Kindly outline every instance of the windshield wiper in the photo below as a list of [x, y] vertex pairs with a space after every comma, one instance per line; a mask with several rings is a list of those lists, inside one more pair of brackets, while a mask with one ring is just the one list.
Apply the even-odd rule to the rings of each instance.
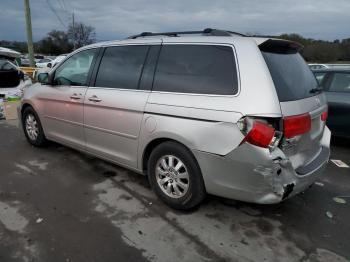
[[323, 90], [323, 88], [319, 86], [315, 88], [314, 88], [309, 91], [311, 93], [316, 93], [324, 91]]

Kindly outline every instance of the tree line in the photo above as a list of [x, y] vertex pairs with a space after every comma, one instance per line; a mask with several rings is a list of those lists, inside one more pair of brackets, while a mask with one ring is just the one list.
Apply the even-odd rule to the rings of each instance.
[[[36, 54], [51, 55], [57, 56], [58, 55], [72, 52], [73, 50], [92, 43], [96, 42], [96, 35], [95, 28], [91, 26], [86, 25], [82, 23], [75, 23], [74, 26], [70, 24], [67, 31], [53, 30], [47, 33], [47, 35], [41, 40], [34, 43], [34, 50]], [[11, 41], [4, 41], [0, 41], [0, 46], [10, 48], [22, 53], [27, 53], [27, 42]]]
[[350, 62], [350, 38], [343, 39], [341, 40], [337, 39], [333, 41], [317, 40], [309, 38], [305, 38], [300, 35], [296, 34], [283, 34], [277, 37], [297, 42], [303, 45], [304, 47], [301, 52], [301, 53], [306, 61], [310, 62], [325, 63]]
[[[71, 52], [74, 48], [78, 48], [85, 45], [90, 44], [96, 41], [96, 33], [94, 28], [81, 23], [77, 23], [73, 26], [71, 23], [67, 31], [63, 31], [53, 30], [46, 35], [43, 39], [33, 44], [36, 53], [48, 55], [57, 55]], [[303, 50], [301, 52], [306, 61], [317, 63], [327, 63], [350, 62], [350, 38], [339, 40], [330, 41], [305, 38], [298, 34], [284, 34], [277, 36], [270, 36], [274, 37], [298, 42], [304, 46]], [[23, 53], [27, 53], [27, 46], [25, 42], [7, 41], [0, 41], [0, 46], [4, 47], [8, 47]]]

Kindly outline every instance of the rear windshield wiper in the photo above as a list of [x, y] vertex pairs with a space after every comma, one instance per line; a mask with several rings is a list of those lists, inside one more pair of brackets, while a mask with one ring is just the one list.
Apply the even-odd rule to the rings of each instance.
[[315, 88], [314, 88], [309, 91], [311, 93], [318, 93], [323, 91], [323, 88], [319, 86]]

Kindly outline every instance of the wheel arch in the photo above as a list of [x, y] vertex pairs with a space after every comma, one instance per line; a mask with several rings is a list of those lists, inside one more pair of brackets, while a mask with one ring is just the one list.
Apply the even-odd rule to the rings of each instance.
[[193, 156], [196, 161], [198, 166], [199, 166], [198, 162], [193, 153], [191, 149], [183, 143], [175, 139], [167, 137], [160, 137], [152, 140], [145, 146], [142, 155], [142, 170], [144, 174], [147, 174], [147, 163], [152, 152], [157, 146], [163, 143], [168, 142], [173, 142], [178, 144], [182, 146], [188, 150]]
[[32, 107], [34, 111], [38, 114], [39, 114], [37, 109], [36, 106], [35, 106], [30, 102], [32, 101], [27, 100], [23, 100], [21, 106], [20, 110], [21, 116], [22, 114], [26, 108], [31, 107]]
[[21, 117], [23, 113], [26, 108], [31, 107], [35, 110], [33, 106], [29, 103], [28, 102], [24, 102], [22, 106], [21, 107]]

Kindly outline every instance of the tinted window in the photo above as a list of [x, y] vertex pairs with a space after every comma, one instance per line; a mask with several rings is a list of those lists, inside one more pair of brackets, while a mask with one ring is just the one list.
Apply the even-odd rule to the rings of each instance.
[[155, 46], [150, 46], [149, 52], [148, 53], [146, 62], [144, 66], [141, 79], [140, 86], [139, 88], [145, 90], [151, 90], [153, 82], [156, 65], [160, 49], [160, 45], [153, 45]]
[[310, 90], [318, 86], [317, 80], [299, 53], [282, 53], [262, 52], [264, 58], [271, 74], [280, 102], [288, 101], [292, 101], [301, 99], [309, 97], [315, 95], [315, 93], [310, 93]]
[[319, 84], [321, 84], [323, 79], [324, 79], [324, 77], [326, 73], [324, 72], [318, 72], [314, 73], [317, 80]]
[[106, 49], [102, 59], [96, 79], [95, 86], [102, 87], [107, 87], [127, 89], [137, 89], [140, 77], [147, 53], [149, 46], [120, 46], [118, 47], [110, 47]]
[[91, 50], [82, 51], [72, 56], [65, 61], [59, 66], [55, 72], [54, 81], [54, 85], [59, 85], [84, 86], [87, 85], [88, 77], [92, 62], [94, 58], [97, 51], [96, 49], [89, 49]]
[[162, 46], [154, 82], [153, 90], [173, 92], [228, 95], [232, 95], [237, 93], [238, 87], [237, 72], [232, 48], [225, 46], [203, 45], [166, 45]]
[[350, 74], [348, 73], [335, 73], [333, 76], [333, 78], [330, 86], [329, 89], [330, 92], [345, 92], [350, 93]]

